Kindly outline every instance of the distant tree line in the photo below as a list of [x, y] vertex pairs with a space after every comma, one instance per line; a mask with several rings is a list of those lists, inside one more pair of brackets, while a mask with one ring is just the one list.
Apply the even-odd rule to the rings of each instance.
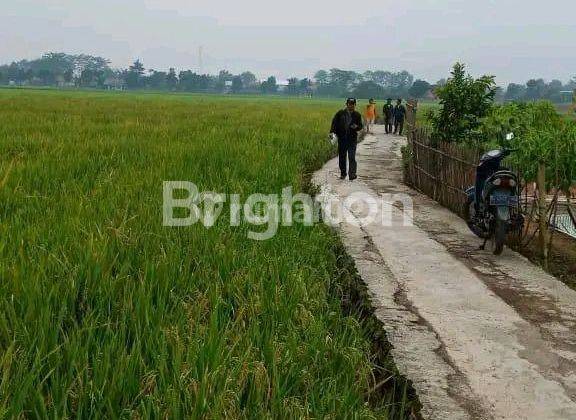
[[[441, 80], [433, 84], [423, 80], [415, 80], [413, 75], [406, 71], [394, 72], [378, 70], [361, 73], [336, 68], [317, 71], [313, 79], [299, 79], [294, 77], [280, 83], [273, 75], [262, 81], [249, 71], [238, 74], [233, 74], [226, 70], [221, 70], [217, 75], [201, 74], [191, 70], [176, 71], [173, 67], [166, 71], [147, 69], [141, 61], [137, 60], [126, 69], [113, 69], [105, 58], [82, 54], [49, 53], [36, 60], [24, 60], [5, 65], [0, 65], [0, 85], [35, 86], [48, 86], [124, 90], [147, 90], [216, 93], [245, 94], [280, 94], [298, 96], [309, 96], [338, 97], [353, 96], [361, 98], [434, 98], [436, 90], [446, 84], [446, 80]], [[548, 83], [541, 79], [529, 81], [525, 84], [510, 84], [506, 90], [497, 87], [496, 94], [497, 100], [520, 101], [547, 99], [559, 103], [567, 96], [562, 92], [576, 89], [576, 78], [565, 84], [557, 80]]]
[[133, 90], [142, 89], [168, 91], [244, 94], [275, 94], [338, 97], [351, 95], [361, 97], [402, 97], [411, 96], [420, 98], [430, 94], [432, 86], [424, 81], [414, 81], [414, 77], [408, 72], [369, 71], [361, 74], [353, 71], [335, 69], [318, 71], [313, 79], [292, 77], [281, 83], [273, 75], [262, 81], [249, 71], [234, 75], [225, 69], [216, 75], [200, 74], [191, 70], [176, 71], [173, 67], [166, 71], [147, 69], [141, 61], [137, 60], [126, 69], [112, 69], [107, 59], [86, 55], [71, 55], [63, 53], [49, 53], [36, 60], [24, 60], [0, 66], [0, 85], [33, 86], [48, 86], [105, 89], [126, 89]]
[[542, 79], [532, 79], [524, 84], [519, 84], [513, 83], [509, 84], [504, 94], [505, 101], [512, 101], [523, 102], [541, 100], [548, 100], [556, 103], [568, 101], [571, 96], [569, 92], [576, 90], [576, 76], [566, 84], [558, 80], [554, 80], [547, 82]]
[[330, 70], [320, 70], [315, 74], [316, 90], [319, 95], [336, 97], [351, 96], [366, 98], [372, 97], [377, 98], [382, 98], [386, 97], [395, 98], [402, 98], [406, 97], [423, 98], [429, 96], [433, 90], [434, 86], [427, 82], [422, 80], [414, 80], [414, 76], [406, 71], [396, 72], [384, 71], [380, 70], [361, 73], [334, 68]]

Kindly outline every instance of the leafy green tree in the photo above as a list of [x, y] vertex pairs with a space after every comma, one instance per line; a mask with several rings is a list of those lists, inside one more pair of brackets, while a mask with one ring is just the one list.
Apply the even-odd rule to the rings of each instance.
[[418, 98], [417, 99], [425, 97], [430, 91], [432, 87], [431, 84], [423, 80], [416, 80], [410, 88], [409, 91], [409, 95], [414, 98]]
[[437, 89], [436, 93], [440, 100], [440, 111], [432, 115], [433, 136], [436, 141], [461, 142], [472, 140], [477, 140], [477, 132], [481, 125], [482, 119], [487, 116], [493, 106], [496, 85], [493, 76], [483, 76], [477, 79], [466, 73], [465, 66], [456, 62], [451, 73], [451, 77], [444, 86]]
[[156, 90], [166, 90], [167, 86], [168, 75], [166, 72], [153, 70], [149, 70], [149, 75], [147, 78], [146, 83], [149, 88]]
[[270, 76], [266, 81], [262, 82], [261, 87], [261, 91], [266, 94], [272, 94], [277, 93], [278, 89], [277, 81], [275, 77], [274, 76]]
[[210, 88], [213, 92], [218, 93], [223, 93], [226, 89], [227, 83], [232, 82], [234, 75], [227, 70], [220, 70], [217, 77], [213, 81]]
[[252, 72], [246, 71], [241, 74], [240, 77], [242, 81], [243, 88], [246, 89], [253, 89], [257, 87], [258, 81], [256, 77]]
[[387, 87], [390, 91], [390, 93], [394, 96], [402, 97], [407, 95], [409, 89], [412, 85], [414, 81], [414, 77], [410, 73], [406, 71], [402, 71], [397, 73], [391, 73], [389, 82]]
[[66, 83], [70, 83], [73, 81], [74, 77], [73, 69], [67, 69], [63, 74], [63, 78]]
[[329, 82], [329, 75], [327, 71], [323, 70], [320, 70], [315, 73], [314, 80], [321, 86], [327, 85]]
[[90, 87], [93, 85], [93, 81], [95, 77], [96, 76], [94, 71], [88, 68], [84, 68], [86, 69], [83, 69], [78, 80], [79, 85], [83, 87]]
[[240, 76], [235, 76], [232, 80], [232, 84], [231, 89], [232, 93], [237, 94], [242, 92], [243, 88], [243, 84], [242, 77]]
[[551, 101], [556, 103], [561, 102], [561, 92], [564, 88], [563, 83], [559, 80], [553, 80], [546, 85], [544, 96], [542, 99], [547, 99]]
[[53, 75], [54, 79], [58, 76], [62, 76], [63, 77], [66, 72], [74, 70], [75, 62], [77, 60], [77, 56], [70, 55], [63, 53], [56, 53], [52, 52], [43, 55], [39, 60], [34, 60], [32, 66], [40, 70], [47, 70]]
[[334, 68], [329, 71], [330, 77], [330, 81], [331, 85], [335, 88], [334, 91], [337, 92], [338, 96], [346, 96], [348, 92], [350, 92], [360, 80], [360, 75], [353, 71], [343, 70], [336, 68]]
[[543, 79], [530, 79], [526, 84], [526, 97], [525, 95], [526, 100], [530, 100], [535, 101], [543, 98], [545, 94], [546, 90], [546, 84]]
[[224, 82], [229, 82], [233, 80], [234, 76], [234, 75], [227, 70], [220, 70], [218, 77], [219, 81]]
[[166, 86], [171, 90], [175, 90], [177, 86], [178, 82], [178, 78], [177, 76], [174, 68], [170, 68], [168, 73], [166, 76]]
[[505, 99], [511, 101], [520, 101], [524, 99], [525, 97], [526, 91], [526, 87], [523, 85], [512, 83], [510, 83], [507, 88], [505, 95]]
[[501, 103], [505, 101], [505, 93], [504, 89], [500, 86], [497, 86], [495, 89], [495, 100], [496, 102]]
[[126, 75], [126, 80], [125, 80], [127, 88], [133, 89], [141, 87], [143, 83], [143, 79], [145, 70], [144, 66], [138, 58], [130, 67]]
[[49, 70], [45, 68], [42, 68], [37, 72], [37, 76], [40, 80], [42, 85], [48, 86], [54, 84], [55, 80], [54, 74]]
[[299, 79], [298, 79], [294, 77], [288, 79], [287, 93], [290, 95], [298, 95], [299, 91]]
[[384, 92], [383, 87], [376, 83], [372, 81], [363, 81], [356, 86], [352, 92], [352, 95], [358, 98], [366, 98], [364, 99], [371, 98], [382, 97]]
[[311, 89], [312, 83], [310, 79], [306, 78], [302, 79], [301, 79], [299, 83], [299, 91], [303, 94], [309, 95], [311, 93]]

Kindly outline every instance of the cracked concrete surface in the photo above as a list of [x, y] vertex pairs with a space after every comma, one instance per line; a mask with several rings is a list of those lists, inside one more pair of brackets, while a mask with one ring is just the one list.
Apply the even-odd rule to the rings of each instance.
[[[321, 187], [321, 197], [344, 197], [360, 192], [376, 198], [385, 193], [410, 195], [414, 208], [411, 227], [402, 226], [403, 206], [394, 206], [392, 210], [394, 223], [387, 227], [380, 223], [363, 223], [366, 210], [352, 204], [347, 207], [356, 223], [340, 223], [336, 226], [349, 253], [354, 259], [358, 270], [370, 291], [376, 315], [382, 322], [393, 348], [393, 356], [400, 371], [413, 382], [423, 406], [422, 416], [433, 419], [576, 419], [576, 293], [517, 253], [508, 250], [499, 258], [479, 249], [480, 241], [471, 234], [462, 220], [433, 201], [403, 185], [400, 149], [406, 138], [384, 135], [382, 127], [378, 126], [358, 147], [359, 179], [353, 182], [340, 180], [336, 159], [329, 162], [314, 175], [314, 183]], [[379, 205], [379, 214], [385, 208]]]

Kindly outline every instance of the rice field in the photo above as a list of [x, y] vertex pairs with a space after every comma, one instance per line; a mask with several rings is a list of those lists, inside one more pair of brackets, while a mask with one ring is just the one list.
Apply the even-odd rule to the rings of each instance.
[[248, 225], [230, 226], [224, 214], [210, 230], [201, 225], [178, 228], [162, 227], [162, 181], [171, 180], [193, 181], [201, 190], [240, 194], [241, 198], [256, 192], [272, 195], [291, 185], [297, 193], [306, 187], [304, 174], [318, 167], [334, 153], [326, 138], [330, 118], [339, 105], [333, 101], [301, 101], [227, 98], [172, 95], [0, 90], [0, 417], [65, 418], [313, 418], [405, 418], [408, 408], [405, 395], [389, 395], [369, 404], [375, 365], [367, 329], [361, 321], [343, 311], [339, 297], [337, 239], [324, 225], [281, 227], [277, 235], [268, 241], [247, 240]]

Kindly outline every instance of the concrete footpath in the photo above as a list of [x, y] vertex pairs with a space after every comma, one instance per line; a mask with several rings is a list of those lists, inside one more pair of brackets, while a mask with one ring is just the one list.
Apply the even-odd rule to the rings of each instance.
[[[384, 135], [382, 126], [375, 126], [375, 135], [368, 135], [358, 147], [358, 181], [340, 180], [337, 159], [328, 162], [314, 177], [314, 183], [321, 188], [325, 200], [337, 198], [342, 200], [354, 193], [363, 193], [381, 203], [381, 194], [406, 194], [413, 201], [413, 212], [404, 213], [402, 206], [392, 206], [392, 226], [383, 226], [381, 214], [376, 223], [361, 223], [366, 210], [357, 204], [344, 204], [358, 223], [340, 222], [336, 227], [370, 292], [377, 317], [381, 320], [393, 349], [393, 355], [400, 372], [412, 381], [423, 405], [424, 418], [445, 420], [460, 419], [576, 419], [576, 293], [517, 253], [507, 250], [499, 258], [479, 249], [480, 241], [471, 234], [462, 220], [433, 201], [403, 185], [400, 148], [406, 143], [403, 137]], [[414, 223], [406, 228], [401, 221], [405, 215]], [[379, 213], [390, 208], [378, 204]]]

